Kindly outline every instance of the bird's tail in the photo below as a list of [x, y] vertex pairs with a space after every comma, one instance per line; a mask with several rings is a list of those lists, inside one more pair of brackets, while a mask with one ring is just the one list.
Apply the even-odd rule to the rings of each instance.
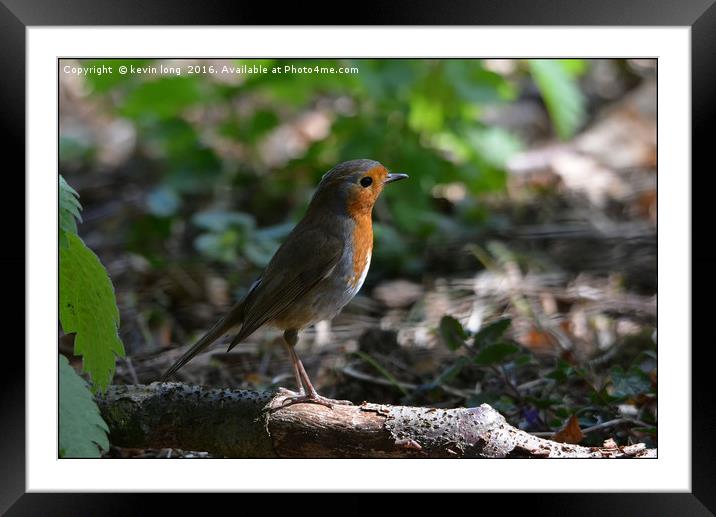
[[203, 337], [202, 337], [179, 359], [164, 373], [160, 379], [161, 383], [165, 381], [172, 375], [193, 358], [226, 333], [243, 321], [243, 304], [239, 304], [225, 317], [221, 319], [210, 328]]

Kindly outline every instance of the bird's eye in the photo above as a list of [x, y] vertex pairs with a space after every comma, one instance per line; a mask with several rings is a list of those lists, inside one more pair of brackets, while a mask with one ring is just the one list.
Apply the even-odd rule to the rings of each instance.
[[367, 187], [371, 185], [373, 181], [371, 177], [367, 176], [365, 177], [364, 177], [360, 180], [360, 184], [364, 187]]

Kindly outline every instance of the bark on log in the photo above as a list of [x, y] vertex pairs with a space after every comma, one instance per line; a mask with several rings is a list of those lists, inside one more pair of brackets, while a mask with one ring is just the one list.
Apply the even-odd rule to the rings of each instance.
[[149, 385], [112, 386], [98, 401], [103, 417], [109, 426], [111, 444], [124, 447], [166, 447], [209, 452], [214, 455], [236, 458], [408, 458], [412, 457], [429, 458], [635, 458], [656, 457], [656, 449], [647, 449], [644, 445], [589, 447], [560, 443], [536, 437], [509, 425], [501, 414], [485, 403], [476, 408], [443, 409], [394, 406], [370, 403], [329, 408], [312, 404], [297, 404], [273, 411], [291, 392], [284, 390], [262, 392], [206, 388], [178, 383], [153, 383]]

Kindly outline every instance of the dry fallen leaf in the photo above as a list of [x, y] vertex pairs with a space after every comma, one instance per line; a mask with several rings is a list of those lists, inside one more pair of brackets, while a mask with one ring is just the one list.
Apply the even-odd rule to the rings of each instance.
[[552, 439], [557, 442], [573, 444], [578, 444], [585, 436], [581, 431], [577, 417], [573, 414], [568, 420], [564, 427], [553, 435]]
[[551, 351], [555, 349], [555, 343], [553, 338], [548, 332], [540, 330], [533, 326], [526, 332], [519, 336], [518, 341], [533, 352], [538, 353]]

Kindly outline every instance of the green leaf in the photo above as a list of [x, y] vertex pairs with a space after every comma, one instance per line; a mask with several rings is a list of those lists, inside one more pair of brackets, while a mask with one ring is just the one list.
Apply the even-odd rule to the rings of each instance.
[[440, 337], [442, 341], [450, 350], [454, 351], [459, 349], [463, 345], [467, 335], [460, 322], [452, 316], [444, 315], [440, 321], [438, 331]]
[[77, 234], [77, 227], [76, 220], [82, 221], [80, 213], [82, 209], [78, 199], [79, 195], [65, 180], [61, 174], [59, 177], [59, 232], [60, 246], [66, 249], [67, 245], [66, 232]]
[[493, 344], [502, 338], [502, 337], [511, 324], [511, 318], [503, 318], [489, 323], [478, 331], [473, 340], [473, 347], [478, 348]]
[[83, 356], [83, 371], [90, 373], [94, 391], [104, 391], [111, 380], [115, 370], [115, 355], [124, 356], [124, 347], [118, 335], [119, 315], [113, 287], [107, 272], [97, 257], [76, 234], [67, 233], [68, 246], [60, 249], [60, 321], [65, 333], [76, 333], [74, 354]]
[[533, 80], [539, 89], [556, 130], [557, 135], [563, 139], [569, 138], [581, 126], [585, 117], [585, 99], [572, 75], [566, 71], [560, 60], [547, 59], [543, 60], [528, 60]]
[[531, 364], [537, 364], [533, 355], [529, 353], [521, 354], [514, 359], [515, 366], [523, 366]]
[[613, 403], [619, 401], [624, 400], [625, 397], [615, 396], [608, 393], [606, 388], [603, 388], [599, 390], [592, 390], [589, 396], [591, 403], [596, 406], [600, 406], [604, 407], [609, 406]]
[[474, 359], [475, 364], [486, 366], [496, 364], [501, 362], [509, 356], [519, 351], [519, 347], [511, 343], [501, 342], [484, 347]]
[[100, 451], [109, 449], [109, 444], [107, 434], [109, 430], [107, 425], [102, 418], [99, 410], [86, 383], [74, 370], [70, 365], [66, 357], [59, 355], [59, 438], [60, 456], [64, 458], [96, 458], [100, 456]]
[[632, 367], [626, 372], [620, 367], [613, 367], [610, 372], [612, 387], [610, 394], [612, 397], [625, 398], [637, 395], [651, 391], [651, 383], [647, 374], [637, 367]]
[[558, 359], [555, 369], [546, 374], [545, 377], [555, 380], [558, 383], [563, 383], [567, 381], [575, 372], [571, 365], [566, 361], [562, 359]]

